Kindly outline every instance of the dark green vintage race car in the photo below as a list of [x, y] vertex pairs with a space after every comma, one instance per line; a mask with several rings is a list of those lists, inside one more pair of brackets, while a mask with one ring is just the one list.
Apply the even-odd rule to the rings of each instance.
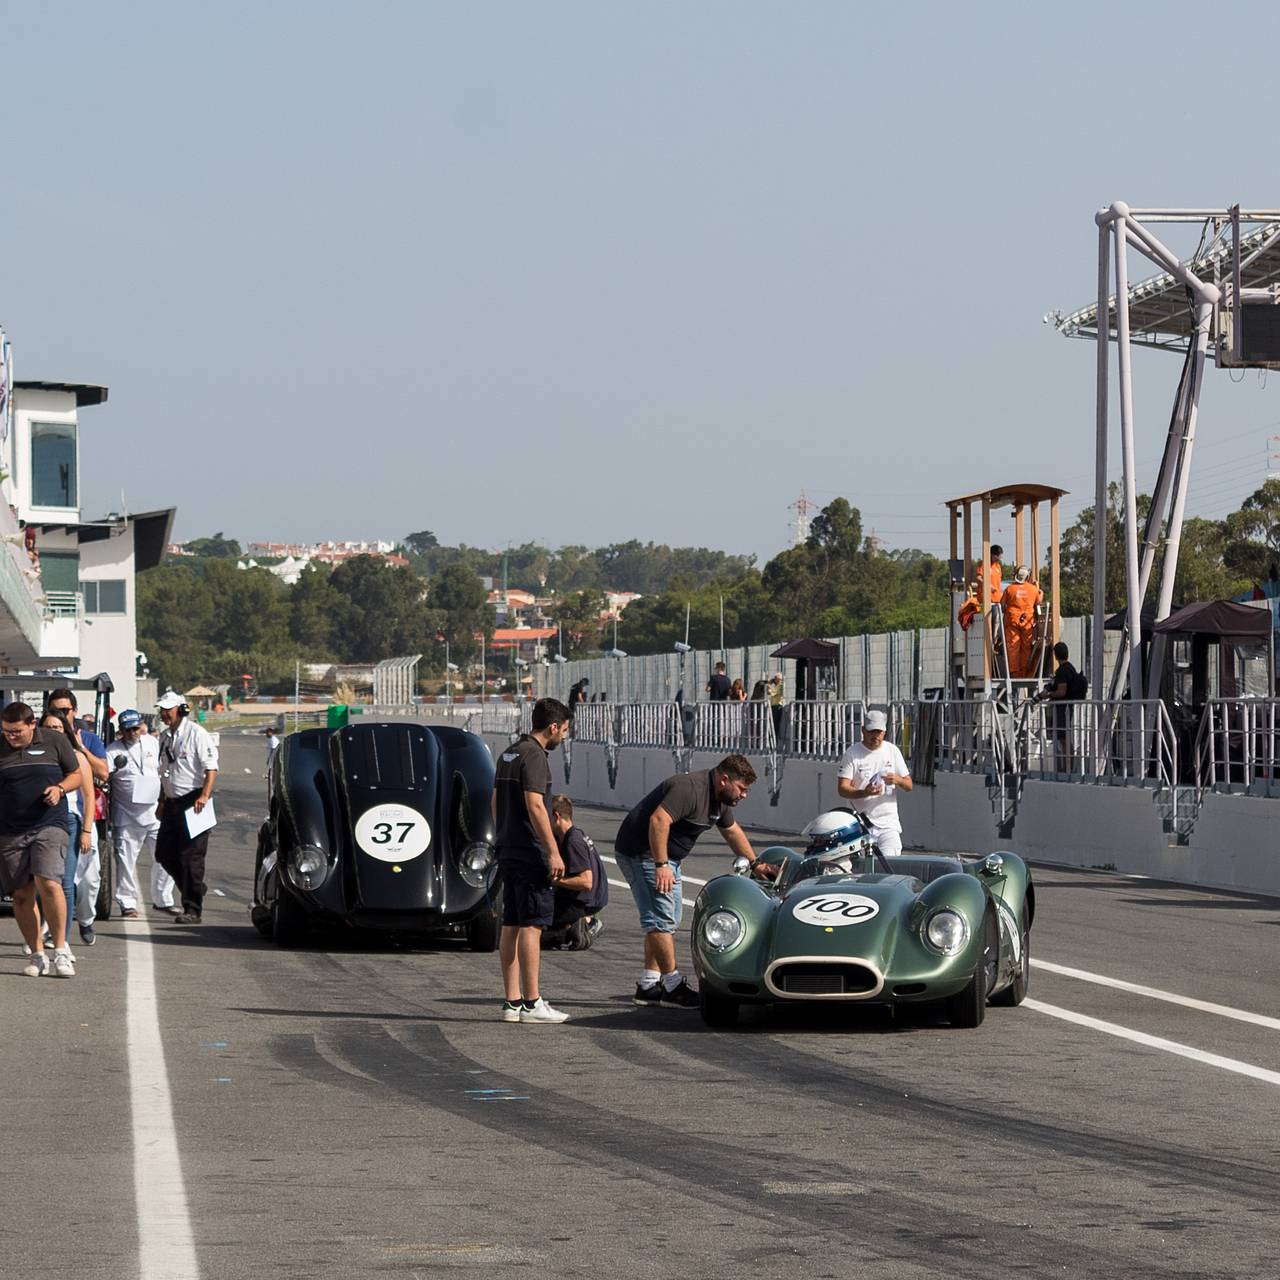
[[982, 1022], [987, 1002], [1017, 1006], [1025, 997], [1029, 980], [1030, 931], [1034, 916], [1034, 891], [1028, 866], [1013, 853], [995, 853], [982, 858], [916, 855], [885, 857], [868, 842], [854, 814], [822, 815], [805, 833], [827, 820], [804, 853], [782, 848], [765, 849], [761, 860], [779, 868], [772, 884], [747, 877], [740, 867], [707, 883], [695, 903], [691, 941], [704, 1021], [715, 1028], [735, 1025], [742, 1004], [846, 1001], [895, 1006], [933, 1002], [954, 1027], [976, 1027]]

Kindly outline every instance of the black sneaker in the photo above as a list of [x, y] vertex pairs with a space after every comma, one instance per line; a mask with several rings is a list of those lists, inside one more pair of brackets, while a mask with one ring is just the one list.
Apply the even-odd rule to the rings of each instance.
[[95, 945], [96, 941], [96, 933], [92, 924], [80, 924], [79, 929], [80, 937], [83, 944], [88, 947]]
[[698, 1008], [700, 1003], [698, 994], [683, 977], [678, 985], [673, 989], [669, 991], [660, 983], [661, 990], [660, 1003], [664, 1006], [669, 1006], [679, 1008]]
[[649, 987], [638, 984], [633, 999], [635, 1005], [645, 1007], [658, 1007], [663, 1001], [663, 991], [661, 981]]
[[598, 917], [592, 917], [588, 926], [589, 939], [593, 942], [598, 938], [603, 931], [604, 927], [602, 920]]

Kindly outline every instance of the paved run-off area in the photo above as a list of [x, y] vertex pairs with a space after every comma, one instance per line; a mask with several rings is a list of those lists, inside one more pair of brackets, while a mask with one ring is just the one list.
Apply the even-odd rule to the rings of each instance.
[[[562, 1028], [500, 1023], [497, 960], [452, 943], [404, 949], [334, 933], [297, 952], [260, 940], [248, 922], [254, 837], [265, 803], [262, 740], [226, 735], [208, 875], [212, 887], [202, 928], [108, 921], [73, 982], [24, 979], [16, 925], [0, 919], [0, 1063], [6, 1083], [4, 1275], [32, 1277], [423, 1277], [466, 1269], [480, 1274], [636, 1277], [1240, 1276], [1280, 1274], [1280, 982], [1280, 902], [1038, 867], [1032, 998], [1021, 1010], [993, 1009], [975, 1032], [857, 1009], [746, 1018], [737, 1033], [707, 1032], [697, 1014], [632, 1007], [640, 938], [626, 889], [614, 886], [604, 935], [590, 952], [544, 955], [544, 993], [574, 1018]], [[685, 868], [695, 878], [728, 868], [725, 846], [711, 833]], [[607, 853], [618, 815], [593, 810], [579, 816]]]

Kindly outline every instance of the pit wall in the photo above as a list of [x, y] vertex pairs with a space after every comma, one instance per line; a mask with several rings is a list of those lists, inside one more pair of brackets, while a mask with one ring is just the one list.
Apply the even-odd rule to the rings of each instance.
[[[1177, 883], [1280, 897], [1280, 807], [1273, 799], [1207, 794], [1188, 847], [1171, 845], [1151, 790], [1031, 781], [1025, 782], [1011, 840], [1000, 840], [984, 777], [938, 772], [933, 787], [919, 786], [899, 800], [906, 847], [935, 851], [981, 853], [1007, 848], [1036, 863], [1111, 870]], [[553, 786], [581, 804], [627, 809], [677, 769], [670, 750], [631, 748], [618, 751], [615, 785], [610, 785], [606, 748], [602, 745], [579, 743], [572, 746], [572, 768], [567, 782], [562, 751], [552, 757]], [[755, 760], [762, 777], [737, 812], [743, 824], [792, 838], [820, 811], [837, 805], [835, 761], [785, 760], [778, 805], [771, 805], [763, 760]], [[694, 753], [691, 769], [707, 769], [717, 762], [718, 754]], [[485, 734], [486, 741], [495, 755], [511, 741], [507, 735]]]

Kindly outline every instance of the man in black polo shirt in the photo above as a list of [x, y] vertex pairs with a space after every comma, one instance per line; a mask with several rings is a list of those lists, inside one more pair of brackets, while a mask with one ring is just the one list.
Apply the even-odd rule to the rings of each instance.
[[643, 971], [634, 996], [634, 1004], [645, 1006], [697, 1007], [699, 997], [677, 970], [674, 933], [679, 925], [682, 907], [680, 863], [702, 833], [715, 825], [735, 855], [746, 857], [755, 868], [758, 858], [731, 811], [746, 796], [757, 775], [747, 757], [733, 753], [711, 770], [671, 776], [642, 799], [623, 820], [615, 840], [616, 861], [631, 889], [645, 934]]
[[493, 799], [496, 852], [503, 883], [502, 927], [499, 951], [506, 998], [501, 1011], [503, 1021], [552, 1024], [567, 1021], [568, 1015], [554, 1009], [539, 994], [541, 932], [552, 923], [554, 906], [553, 883], [564, 876], [564, 866], [550, 822], [551, 771], [547, 755], [569, 734], [570, 710], [560, 701], [544, 697], [532, 707], [531, 731], [497, 755]]
[[714, 672], [709, 679], [705, 688], [710, 700], [717, 701], [729, 700], [731, 685], [726, 673], [726, 665], [722, 662], [717, 662], [714, 667]]
[[[0, 882], [12, 897], [15, 918], [32, 955], [23, 971], [26, 976], [74, 977], [74, 967], [66, 941], [67, 909], [62, 883], [69, 828], [66, 794], [80, 786], [80, 766], [67, 735], [38, 729], [32, 707], [19, 701], [6, 706], [0, 716]], [[35, 898], [38, 891], [55, 948], [52, 964], [46, 958]]]

